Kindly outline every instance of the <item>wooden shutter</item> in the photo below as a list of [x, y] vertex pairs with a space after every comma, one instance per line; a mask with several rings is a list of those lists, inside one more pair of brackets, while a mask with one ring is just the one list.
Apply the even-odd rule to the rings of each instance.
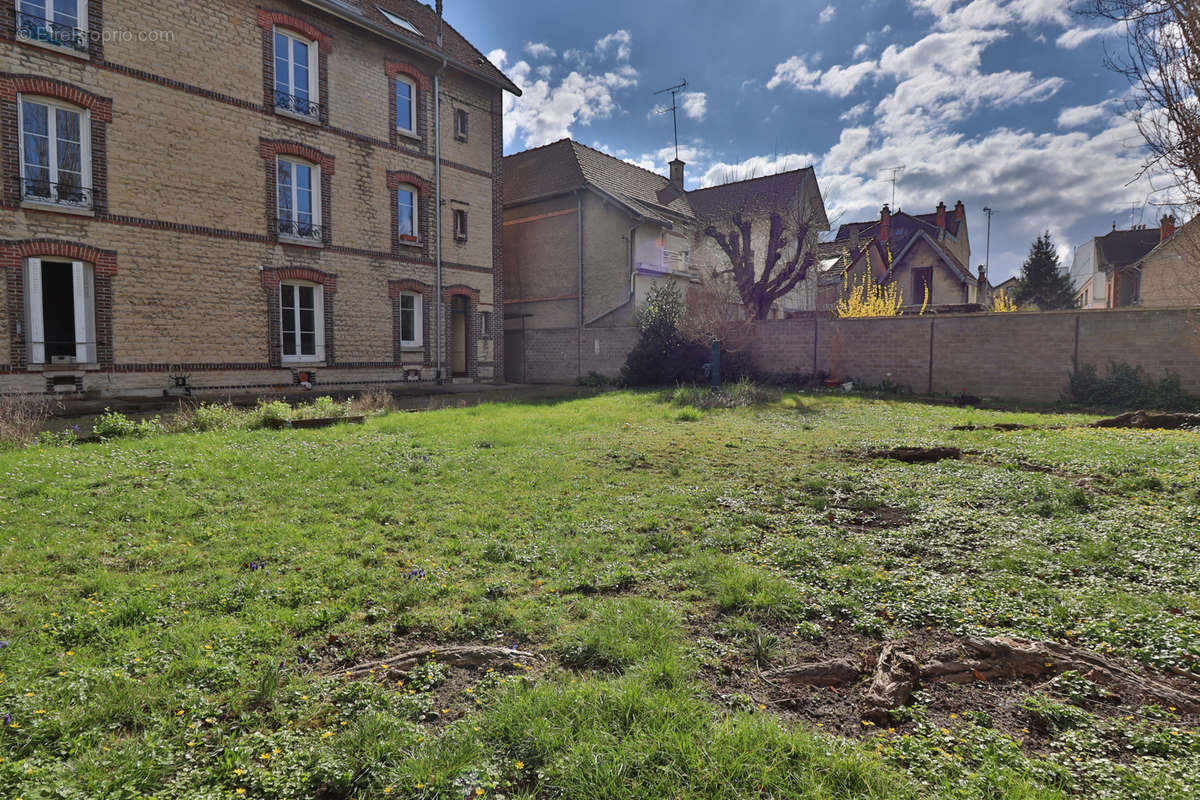
[[42, 271], [42, 260], [35, 258], [27, 260], [26, 277], [26, 297], [28, 328], [27, 339], [29, 346], [29, 359], [31, 364], [45, 364], [46, 358], [43, 312]]

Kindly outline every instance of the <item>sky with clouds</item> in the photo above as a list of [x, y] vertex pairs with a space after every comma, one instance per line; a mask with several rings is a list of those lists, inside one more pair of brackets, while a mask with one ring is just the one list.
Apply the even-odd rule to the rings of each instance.
[[985, 207], [992, 207], [991, 278], [996, 283], [1018, 272], [1035, 236], [1049, 229], [1068, 265], [1072, 246], [1132, 222], [1156, 227], [1167, 181], [1138, 176], [1143, 157], [1138, 130], [1123, 115], [1128, 85], [1104, 66], [1105, 50], [1121, 47], [1120, 31], [1072, 13], [1066, 0], [740, 0], [607, 0], [603, 3], [565, 3], [559, 0], [446, 0], [446, 17], [523, 89], [524, 97], [505, 100], [505, 153], [517, 152], [568, 136], [663, 174], [673, 154], [671, 116], [659, 114], [665, 99], [653, 92], [688, 79], [679, 103], [680, 155], [686, 162], [689, 188], [814, 165], [834, 224], [874, 218], [892, 196], [892, 168], [902, 166], [895, 203], [910, 213], [931, 213], [939, 200], [965, 202], [975, 265], [985, 261]]

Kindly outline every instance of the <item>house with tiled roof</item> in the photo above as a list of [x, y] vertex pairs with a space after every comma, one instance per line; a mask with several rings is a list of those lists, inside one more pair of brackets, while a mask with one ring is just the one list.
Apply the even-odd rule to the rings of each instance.
[[973, 273], [969, 267], [971, 252], [964, 206], [960, 200], [951, 211], [941, 202], [931, 214], [910, 214], [884, 206], [878, 220], [841, 224], [834, 240], [822, 245], [818, 284], [818, 306], [820, 310], [831, 311], [851, 285], [869, 271], [877, 283], [898, 285], [904, 305], [910, 310], [924, 307], [928, 310], [966, 310], [990, 303], [990, 287], [983, 272]]
[[[592, 371], [614, 374], [620, 367], [629, 348], [623, 341], [610, 345], [598, 331], [629, 330], [652, 285], [668, 281], [677, 283], [685, 295], [700, 285], [701, 277], [730, 270], [728, 258], [704, 232], [709, 225], [728, 231], [734, 212], [751, 219], [755, 249], [765, 248], [770, 212], [784, 211], [810, 217], [819, 231], [829, 228], [823, 201], [812, 167], [693, 191], [685, 189], [683, 161], [671, 161], [669, 176], [660, 175], [568, 139], [505, 157], [504, 233], [506, 373], [512, 381], [571, 380]], [[775, 304], [770, 316], [779, 317], [816, 307], [816, 273]]]
[[[1075, 290], [1078, 307], [1086, 309], [1097, 309], [1127, 307], [1141, 304], [1143, 272], [1138, 265], [1156, 249], [1176, 233], [1174, 217], [1164, 217], [1158, 228], [1137, 227], [1121, 231], [1115, 227], [1106, 235], [1094, 238], [1076, 248], [1070, 274]], [[1165, 303], [1177, 305], [1186, 303]]]

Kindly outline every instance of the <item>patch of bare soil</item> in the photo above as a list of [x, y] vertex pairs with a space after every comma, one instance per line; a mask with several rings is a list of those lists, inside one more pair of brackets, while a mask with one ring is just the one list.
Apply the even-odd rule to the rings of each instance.
[[912, 464], [923, 463], [934, 463], [946, 460], [960, 460], [963, 456], [963, 450], [953, 447], [896, 447], [898, 448], [867, 450], [864, 454], [850, 453], [855, 456], [862, 455], [872, 459], [893, 460]]
[[1035, 426], [1013, 423], [997, 423], [999, 424], [981, 426], [975, 425], [962, 425], [950, 427], [951, 431], [977, 431], [984, 430], [989, 431], [1008, 432], [1030, 430], [1035, 429]]
[[1174, 430], [1185, 429], [1200, 429], [1200, 414], [1158, 413], [1139, 410], [1093, 423], [1090, 427], [1099, 428], [1156, 429]]
[[[818, 641], [801, 640], [782, 624], [775, 629], [781, 645], [767, 660], [757, 660], [749, 649], [732, 647], [716, 667], [706, 667], [702, 676], [716, 700], [735, 706], [748, 699], [788, 720], [850, 737], [865, 737], [884, 727], [902, 731], [914, 727], [904, 710], [913, 690], [922, 691], [925, 718], [939, 727], [950, 727], [967, 712], [985, 714], [992, 727], [1021, 742], [1031, 753], [1046, 744], [1049, 733], [1038, 718], [1021, 707], [1030, 694], [1043, 694], [1067, 702], [1053, 689], [1053, 677], [1070, 668], [1108, 691], [1104, 698], [1085, 702], [1084, 709], [1106, 720], [1135, 714], [1142, 704], [1154, 702], [1177, 707], [1183, 713], [1200, 708], [1200, 682], [1195, 678], [1133, 665], [1065, 645], [1007, 640], [973, 640], [934, 630], [917, 631], [886, 644], [838, 626]], [[975, 649], [981, 642], [1005, 644]], [[880, 706], [896, 705], [893, 714]], [[711, 629], [705, 635], [720, 639]]]

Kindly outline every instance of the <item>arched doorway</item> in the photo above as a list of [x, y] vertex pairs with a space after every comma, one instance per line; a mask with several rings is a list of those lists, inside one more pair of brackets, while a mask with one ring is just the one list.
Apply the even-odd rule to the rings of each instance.
[[467, 297], [462, 295], [454, 295], [451, 299], [451, 340], [450, 344], [451, 366], [451, 372], [453, 377], [464, 377], [469, 374], [468, 365], [468, 339], [469, 327], [468, 323], [469, 301]]

